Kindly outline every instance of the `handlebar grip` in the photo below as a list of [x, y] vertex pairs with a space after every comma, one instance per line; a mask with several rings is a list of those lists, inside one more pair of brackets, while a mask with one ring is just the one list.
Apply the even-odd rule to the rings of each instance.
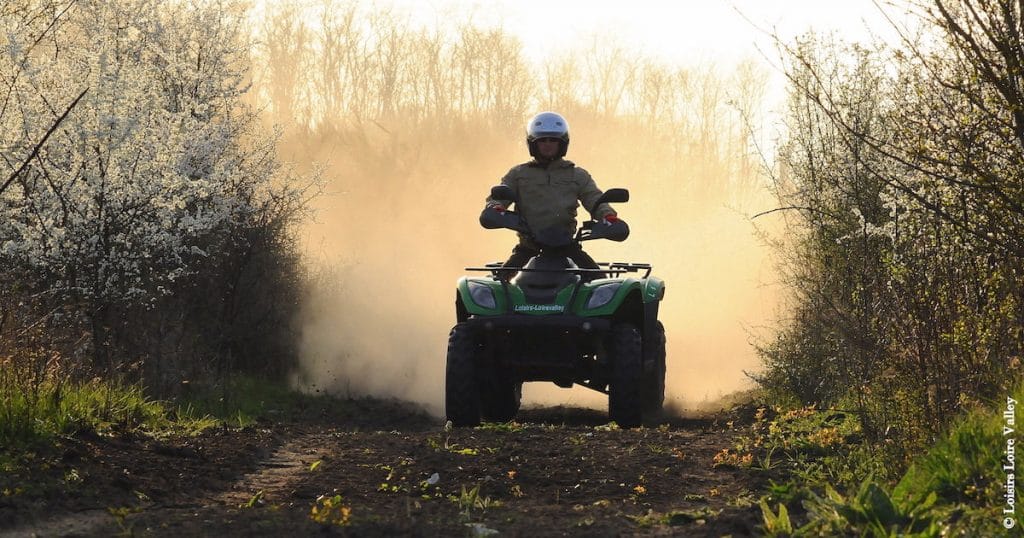
[[604, 221], [601, 222], [593, 221], [583, 224], [586, 229], [586, 224], [590, 224], [590, 233], [585, 239], [606, 239], [618, 242], [624, 241], [629, 235], [630, 231], [627, 223], [621, 219], [611, 223]]
[[494, 229], [505, 228], [519, 231], [522, 227], [522, 220], [517, 213], [510, 211], [499, 211], [492, 207], [487, 207], [482, 212], [479, 219], [481, 226], [487, 229]]

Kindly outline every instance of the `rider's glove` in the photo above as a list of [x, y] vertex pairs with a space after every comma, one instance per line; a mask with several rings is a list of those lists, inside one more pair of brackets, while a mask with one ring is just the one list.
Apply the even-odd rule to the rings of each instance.
[[611, 225], [615, 223], [620, 221], [620, 220], [615, 213], [611, 213], [611, 214], [605, 216], [603, 220], [605, 225]]

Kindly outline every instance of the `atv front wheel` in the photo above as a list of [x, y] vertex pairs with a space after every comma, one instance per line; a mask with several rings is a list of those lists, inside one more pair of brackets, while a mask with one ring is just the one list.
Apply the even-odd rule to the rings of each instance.
[[666, 341], [664, 325], [657, 320], [653, 332], [645, 337], [643, 342], [644, 354], [643, 410], [644, 414], [652, 416], [660, 414], [663, 408], [665, 392], [666, 356], [665, 345]]
[[643, 387], [643, 355], [641, 333], [633, 324], [623, 323], [614, 326], [611, 333], [613, 375], [609, 389], [609, 417], [623, 428], [633, 428], [641, 425], [644, 404], [642, 391]]
[[498, 367], [493, 366], [481, 369], [482, 376], [478, 380], [480, 393], [481, 413], [484, 420], [491, 422], [508, 422], [514, 419], [520, 407], [522, 383], [509, 381], [505, 375]]
[[479, 348], [475, 335], [465, 324], [459, 323], [452, 329], [449, 337], [446, 366], [445, 405], [446, 417], [456, 427], [470, 427], [479, 425], [481, 407], [479, 387], [476, 375], [476, 360]]

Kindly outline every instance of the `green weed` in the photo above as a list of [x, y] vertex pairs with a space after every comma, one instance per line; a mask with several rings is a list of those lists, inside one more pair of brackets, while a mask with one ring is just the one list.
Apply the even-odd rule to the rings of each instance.
[[898, 498], [894, 498], [870, 476], [864, 480], [856, 493], [847, 497], [841, 496], [831, 485], [826, 485], [824, 496], [813, 495], [810, 501], [805, 503], [810, 521], [803, 529], [821, 534], [850, 533], [878, 537], [901, 536], [940, 536], [943, 528], [932, 509], [938, 496], [933, 492], [919, 502], [906, 502]]
[[458, 505], [460, 511], [466, 519], [469, 519], [473, 510], [485, 511], [494, 507], [501, 506], [501, 502], [481, 495], [481, 483], [469, 489], [462, 485], [458, 496], [452, 495], [448, 499]]
[[477, 427], [478, 430], [490, 431], [514, 433], [520, 432], [526, 429], [526, 425], [516, 422], [486, 422]]
[[351, 522], [352, 508], [343, 504], [341, 495], [328, 496], [322, 494], [316, 501], [310, 509], [309, 518], [313, 521], [326, 526], [348, 526]]
[[395, 484], [387, 482], [383, 482], [378, 486], [377, 491], [385, 493], [407, 493], [410, 491], [408, 484]]
[[264, 495], [265, 495], [263, 490], [259, 490], [245, 503], [239, 505], [239, 508], [248, 509], [254, 508], [259, 506], [263, 504]]
[[450, 435], [446, 434], [442, 442], [440, 434], [433, 436], [428, 436], [425, 441], [427, 447], [436, 452], [451, 452], [449, 453], [465, 456], [476, 456], [483, 452], [491, 454], [496, 453], [499, 449], [489, 447], [477, 448], [467, 447], [463, 447], [458, 444], [450, 442]]
[[121, 507], [116, 508], [108, 507], [107, 512], [114, 518], [119, 530], [117, 536], [135, 536], [134, 526], [126, 522], [127, 517], [132, 514], [141, 511], [137, 508]]
[[759, 503], [762, 512], [763, 522], [763, 529], [765, 536], [771, 537], [784, 536], [791, 536], [794, 532], [794, 528], [785, 505], [779, 502], [777, 514], [770, 508], [766, 499], [762, 498]]

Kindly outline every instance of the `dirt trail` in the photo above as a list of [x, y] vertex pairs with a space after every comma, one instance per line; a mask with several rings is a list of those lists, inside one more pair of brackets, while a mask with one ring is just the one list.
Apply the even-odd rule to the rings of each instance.
[[[447, 431], [439, 421], [396, 403], [358, 401], [345, 415], [265, 424], [252, 428], [212, 431], [195, 438], [164, 441], [87, 438], [74, 441], [70, 463], [84, 479], [74, 493], [52, 496], [43, 505], [9, 499], [0, 505], [0, 535], [92, 535], [125, 534], [235, 536], [329, 533], [358, 536], [482, 536], [496, 530], [502, 536], [620, 535], [755, 536], [760, 516], [754, 500], [762, 479], [753, 470], [713, 465], [714, 454], [731, 445], [735, 433], [713, 420], [672, 419], [648, 428], [625, 431], [607, 427], [604, 413], [582, 409], [544, 408], [523, 411], [517, 424]], [[315, 522], [310, 513], [315, 505], [325, 523]], [[340, 494], [339, 505], [328, 506]]]

